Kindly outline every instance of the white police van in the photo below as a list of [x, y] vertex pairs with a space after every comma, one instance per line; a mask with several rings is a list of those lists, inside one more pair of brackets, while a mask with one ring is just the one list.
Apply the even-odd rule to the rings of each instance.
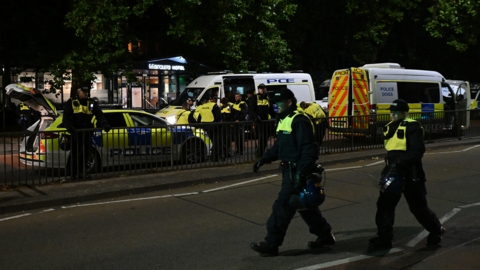
[[270, 98], [281, 88], [286, 87], [293, 91], [298, 102], [304, 101], [309, 102], [316, 102], [314, 89], [312, 80], [310, 75], [306, 73], [263, 73], [243, 74], [223, 73], [225, 74], [207, 75], [198, 77], [186, 87], [184, 91], [176, 99], [163, 109], [156, 113], [156, 115], [166, 119], [169, 123], [174, 124], [176, 121], [175, 116], [178, 111], [182, 109], [182, 103], [186, 101], [190, 98], [194, 101], [193, 109], [207, 99], [212, 95], [217, 95], [221, 99], [226, 96], [230, 102], [234, 102], [236, 93], [240, 93], [246, 97], [247, 90], [258, 92], [257, 88], [259, 84], [265, 84]]

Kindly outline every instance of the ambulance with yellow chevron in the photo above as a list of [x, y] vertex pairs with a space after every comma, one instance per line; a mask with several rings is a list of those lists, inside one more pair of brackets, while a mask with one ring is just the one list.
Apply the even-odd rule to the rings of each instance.
[[450, 114], [444, 113], [446, 109], [451, 110], [463, 110], [470, 106], [470, 95], [464, 95], [465, 103], [456, 98], [461, 96], [453, 90], [442, 74], [434, 71], [406, 69], [395, 63], [379, 63], [375, 64], [367, 64], [358, 68], [354, 67], [335, 71], [332, 77], [329, 92], [329, 112], [331, 132], [339, 135], [350, 136], [379, 135], [384, 125], [390, 121], [388, 108], [394, 99], [403, 99], [409, 103], [410, 117], [435, 130], [442, 130], [451, 129], [458, 124], [468, 128], [469, 120], [456, 117], [451, 118]]
[[230, 102], [234, 102], [235, 94], [239, 93], [246, 97], [246, 92], [250, 90], [256, 92], [258, 85], [262, 83], [266, 85], [268, 94], [271, 98], [283, 87], [288, 87], [295, 95], [298, 101], [313, 102], [319, 103], [321, 100], [315, 100], [315, 94], [312, 80], [310, 75], [306, 73], [296, 72], [291, 71], [283, 73], [243, 73], [239, 74], [220, 72], [216, 74], [209, 73], [209, 75], [200, 76], [190, 83], [183, 92], [179, 94], [178, 98], [156, 113], [155, 115], [167, 120], [171, 125], [176, 123], [175, 114], [182, 109], [182, 103], [190, 99], [194, 101], [194, 105], [190, 109], [194, 109], [210, 96], [215, 94], [221, 98], [227, 97]]

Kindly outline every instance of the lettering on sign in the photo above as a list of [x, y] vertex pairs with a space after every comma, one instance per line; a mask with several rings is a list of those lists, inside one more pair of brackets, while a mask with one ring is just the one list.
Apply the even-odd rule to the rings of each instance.
[[142, 148], [124, 148], [126, 149], [116, 148], [110, 149], [110, 157], [123, 155], [124, 156], [140, 156], [153, 155], [170, 154], [171, 152], [171, 148], [169, 147], [147, 147], [142, 152]]
[[336, 91], [341, 90], [339, 91], [344, 91], [348, 90], [348, 86], [343, 86], [341, 87], [335, 86], [331, 88], [334, 90], [338, 90]]
[[353, 73], [354, 72], [362, 73], [365, 71], [362, 69], [356, 68], [352, 68]]
[[395, 91], [394, 87], [380, 87], [380, 90], [382, 94], [380, 95], [385, 96], [394, 96], [393, 93], [393, 91]]
[[349, 71], [347, 70], [343, 71], [339, 71], [335, 72], [334, 76], [341, 75], [348, 75], [349, 73]]
[[296, 81], [293, 79], [267, 79], [267, 84], [274, 83], [293, 83]]
[[148, 65], [149, 69], [162, 70], [185, 70], [185, 67], [181, 65], [164, 65], [154, 64], [150, 64]]

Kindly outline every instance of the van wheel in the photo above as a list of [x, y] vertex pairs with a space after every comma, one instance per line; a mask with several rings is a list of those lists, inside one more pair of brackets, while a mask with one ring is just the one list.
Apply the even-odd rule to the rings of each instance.
[[183, 163], [190, 164], [200, 163], [205, 161], [206, 159], [206, 152], [205, 145], [203, 141], [197, 140], [188, 140], [182, 147], [182, 152], [181, 150], [182, 155], [181, 160]]

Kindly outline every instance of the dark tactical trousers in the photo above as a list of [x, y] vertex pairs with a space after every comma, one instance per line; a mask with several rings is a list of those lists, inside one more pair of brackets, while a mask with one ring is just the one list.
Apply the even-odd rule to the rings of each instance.
[[238, 122], [237, 124], [233, 126], [234, 131], [233, 133], [235, 144], [236, 151], [243, 155], [244, 154], [245, 142], [245, 135], [244, 131], [245, 129], [245, 125], [240, 125]]
[[[284, 168], [282, 176], [282, 187], [277, 199], [274, 203], [272, 209], [272, 213], [267, 222], [267, 235], [265, 239], [268, 243], [272, 243], [280, 246], [283, 242], [287, 230], [290, 223], [296, 212], [295, 208], [289, 205], [290, 196], [296, 192], [290, 178], [290, 170]], [[317, 206], [306, 210], [299, 211], [302, 218], [309, 227], [309, 232], [321, 237], [328, 236], [331, 232], [331, 226], [322, 215], [320, 210]]]
[[70, 137], [72, 138], [71, 145], [71, 158], [72, 162], [71, 167], [72, 171], [71, 175], [74, 176], [80, 175], [83, 176], [85, 175], [85, 171], [88, 170], [88, 160], [90, 156], [90, 152], [92, 144], [92, 140], [93, 132], [76, 132]]
[[[417, 181], [407, 180], [403, 193], [408, 204], [410, 210], [420, 224], [429, 232], [439, 234], [441, 233], [441, 225], [435, 213], [430, 210], [427, 204], [425, 183], [421, 181]], [[376, 223], [378, 231], [378, 235], [385, 240], [393, 240], [393, 227], [395, 219], [395, 209], [400, 199], [402, 194], [398, 194], [380, 193], [377, 203]]]
[[212, 145], [211, 149], [212, 153], [211, 157], [212, 161], [218, 161], [224, 157], [225, 157], [226, 151], [225, 147], [224, 140], [222, 137], [222, 126], [220, 125], [211, 125], [213, 126], [208, 126], [203, 129], [207, 132], [207, 133], [212, 143]]
[[270, 134], [273, 128], [269, 122], [260, 122], [255, 124], [256, 134], [256, 139], [258, 139], [258, 143], [256, 151], [256, 152], [259, 158], [260, 157], [264, 154], [268, 144], [268, 140], [270, 136]]

